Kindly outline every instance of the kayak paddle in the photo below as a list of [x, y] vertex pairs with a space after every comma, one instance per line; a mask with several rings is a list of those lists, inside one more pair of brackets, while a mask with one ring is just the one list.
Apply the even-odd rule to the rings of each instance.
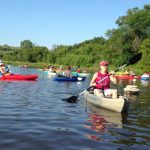
[[[142, 53], [137, 53], [139, 54], [136, 54], [129, 59], [126, 64], [125, 64], [114, 71], [115, 72], [116, 72], [129, 65], [134, 64], [140, 60], [142, 56]], [[90, 89], [94, 86], [91, 86], [76, 96], [72, 96], [66, 99], [63, 99], [69, 103], [76, 103], [79, 96], [85, 93], [85, 91]], [[107, 78], [113, 74], [109, 74], [109, 76], [107, 76], [102, 79], [97, 83], [99, 83], [106, 79]]]

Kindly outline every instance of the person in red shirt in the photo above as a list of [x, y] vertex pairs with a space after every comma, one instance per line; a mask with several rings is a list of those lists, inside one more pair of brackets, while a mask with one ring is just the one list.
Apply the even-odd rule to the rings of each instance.
[[[115, 84], [116, 80], [113, 76], [110, 76], [109, 78], [108, 68], [108, 64], [110, 64], [106, 61], [101, 61], [100, 64], [100, 70], [94, 74], [92, 79], [90, 83], [91, 84], [89, 85], [94, 87], [94, 94], [101, 97], [107, 96], [105, 97], [117, 98], [117, 90], [115, 89], [110, 89], [110, 81], [114, 82]], [[99, 83], [98, 82], [104, 78], [107, 77], [106, 79]]]
[[78, 66], [76, 71], [77, 73], [81, 73], [81, 71], [80, 66]]

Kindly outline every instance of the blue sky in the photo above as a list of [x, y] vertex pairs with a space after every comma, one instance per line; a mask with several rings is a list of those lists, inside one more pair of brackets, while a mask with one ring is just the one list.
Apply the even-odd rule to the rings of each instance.
[[150, 0], [0, 0], [0, 45], [8, 44], [14, 46], [20, 46], [20, 41], [28, 39], [37, 44], [37, 45], [46, 46], [50, 49], [52, 45], [57, 44], [71, 45], [77, 43], [90, 39], [101, 36], [105, 36], [106, 30], [118, 27], [115, 23], [119, 16], [125, 15], [129, 8], [137, 7], [142, 8], [146, 4], [150, 4]]

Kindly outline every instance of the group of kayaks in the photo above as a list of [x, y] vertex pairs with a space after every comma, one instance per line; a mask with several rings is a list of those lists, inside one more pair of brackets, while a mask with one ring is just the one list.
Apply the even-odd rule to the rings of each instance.
[[[129, 103], [127, 99], [125, 97], [121, 96], [115, 99], [111, 98], [103, 97], [99, 97], [93, 94], [88, 91], [85, 91], [84, 94], [85, 99], [90, 103], [97, 106], [107, 109], [117, 112], [126, 112], [128, 111]], [[53, 78], [55, 82], [56, 81], [72, 81], [70, 82], [77, 81], [83, 81], [87, 78], [85, 77], [91, 75], [89, 74], [81, 74], [74, 72], [73, 73], [74, 76], [71, 78], [66, 77], [62, 75], [56, 75], [56, 73], [52, 72], [51, 71], [51, 75], [52, 75], [56, 76]], [[34, 74], [25, 75], [19, 74], [12, 74], [8, 75], [4, 75], [0, 77], [0, 80], [31, 80], [29, 81], [36, 80], [38, 77], [38, 75]], [[149, 76], [132, 76], [120, 74], [114, 76], [118, 79], [134, 79], [149, 80]], [[50, 73], [49, 71], [48, 73]]]
[[78, 81], [83, 81], [87, 78], [86, 77], [90, 75], [91, 74], [85, 73], [80, 73], [74, 72], [70, 73], [72, 74], [72, 77], [70, 78], [63, 75], [63, 73], [59, 74], [55, 73], [57, 72], [46, 71], [48, 70], [44, 71], [44, 75], [45, 74], [49, 76], [53, 77], [54, 81], [64, 81], [69, 82], [67, 81], [71, 82]]
[[[74, 77], [73, 78], [69, 78], [69, 79], [65, 77], [63, 78], [64, 77], [60, 77], [62, 78], [58, 77], [55, 75], [58, 75], [56, 73], [52, 72], [47, 72], [47, 75], [51, 76], [55, 76], [56, 76], [56, 77], [53, 79], [56, 81], [84, 81], [86, 77], [90, 75], [91, 74], [85, 73], [80, 73], [72, 72], [72, 74]], [[115, 75], [116, 79], [127, 80], [139, 79], [147, 81], [148, 79], [149, 81], [149, 76], [134, 76], [119, 74], [121, 75]]]
[[[73, 77], [74, 76], [77, 76], [86, 77], [91, 75], [88, 73], [84, 73], [72, 72]], [[44, 71], [45, 74], [49, 76], [54, 76], [58, 74], [56, 72], [46, 71], [48, 70]]]
[[[0, 80], [35, 80], [39, 77], [38, 76], [37, 74], [30, 74], [26, 75], [20, 74], [10, 74], [8, 75], [4, 75], [0, 77]], [[73, 78], [69, 78], [65, 76], [63, 76], [57, 75], [56, 77], [56, 73], [52, 72], [49, 72], [47, 73], [53, 76], [55, 76], [54, 79], [54, 81], [83, 81], [87, 78], [85, 76], [81, 76], [77, 75], [72, 77]]]
[[[82, 73], [72, 72], [73, 77], [71, 78], [66, 77], [62, 75], [63, 76], [58, 75], [54, 72], [50, 72], [46, 71], [46, 74], [50, 76], [55, 76], [54, 79], [54, 81], [67, 81], [65, 82], [70, 81], [70, 82], [77, 81], [83, 81], [87, 78], [86, 77], [90, 75], [91, 74], [86, 73]], [[133, 76], [121, 74], [117, 74], [119, 75], [115, 75], [116, 79], [127, 80], [141, 79], [142, 80], [147, 81], [149, 80], [149, 76]]]
[[[120, 73], [115, 74], [116, 79], [127, 80], [139, 79], [147, 81], [148, 79], [149, 81], [149, 76], [144, 75], [140, 76], [135, 76], [137, 75], [132, 76], [123, 74], [123, 72], [118, 72]], [[87, 77], [91, 75], [88, 73], [82, 73], [72, 72], [72, 75], [75, 77], [80, 77], [83, 78], [81, 77]], [[55, 81], [78, 81], [78, 79], [75, 80], [75, 78], [65, 79], [67, 78], [62, 79], [61, 77], [61, 80], [59, 76], [58, 78], [56, 77], [55, 77]], [[53, 76], [57, 76], [57, 73], [56, 72], [44, 71], [45, 74], [49, 76]], [[84, 82], [84, 78], [83, 79]], [[81, 80], [80, 78], [79, 80]]]

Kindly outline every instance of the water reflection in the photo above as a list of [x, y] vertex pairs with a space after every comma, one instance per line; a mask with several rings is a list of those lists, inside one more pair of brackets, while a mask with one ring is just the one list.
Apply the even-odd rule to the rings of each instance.
[[123, 95], [125, 96], [129, 99], [128, 100], [136, 101], [139, 95], [139, 93], [129, 93], [127, 92]]
[[[109, 122], [105, 120], [106, 119], [102, 116], [98, 114], [88, 114], [88, 121], [87, 119], [88, 125], [84, 125], [84, 127], [94, 131], [98, 133], [108, 132], [108, 130], [106, 128], [107, 124], [109, 124]], [[93, 140], [99, 141], [101, 142], [104, 140], [100, 138], [100, 135], [86, 134], [87, 137]]]
[[109, 128], [122, 128], [124, 123], [128, 122], [127, 121], [127, 118], [128, 114], [124, 114], [115, 112], [98, 107], [87, 102], [86, 104], [90, 112], [88, 113], [88, 117], [87, 124], [83, 126], [95, 132], [95, 134], [89, 134], [91, 133], [86, 134], [87, 137], [93, 140], [99, 141], [100, 142], [104, 141], [101, 137], [102, 134], [107, 133], [109, 132]]
[[98, 107], [92, 104], [87, 102], [87, 105], [90, 110], [92, 113], [100, 115], [104, 117], [107, 121], [107, 122], [112, 123], [113, 127], [122, 128], [122, 126], [123, 122], [121, 121], [125, 121], [127, 119], [127, 115], [125, 115], [122, 113], [120, 113], [109, 110]]

